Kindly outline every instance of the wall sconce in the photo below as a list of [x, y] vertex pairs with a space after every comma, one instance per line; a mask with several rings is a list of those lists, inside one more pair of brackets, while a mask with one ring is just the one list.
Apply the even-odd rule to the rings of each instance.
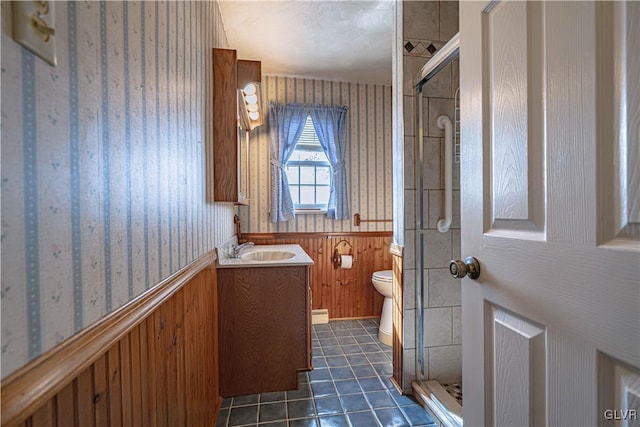
[[238, 102], [240, 122], [240, 126], [245, 130], [249, 131], [263, 124], [263, 115], [260, 85], [261, 81], [261, 63], [258, 61], [237, 60], [237, 66], [238, 88]]

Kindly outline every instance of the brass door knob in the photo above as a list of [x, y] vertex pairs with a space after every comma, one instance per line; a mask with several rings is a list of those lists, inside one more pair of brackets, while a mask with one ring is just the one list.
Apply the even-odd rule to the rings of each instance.
[[480, 273], [480, 265], [478, 261], [475, 257], [467, 257], [464, 262], [461, 260], [451, 260], [449, 264], [449, 270], [452, 277], [457, 278], [462, 278], [468, 275], [469, 278], [475, 280], [479, 277]]

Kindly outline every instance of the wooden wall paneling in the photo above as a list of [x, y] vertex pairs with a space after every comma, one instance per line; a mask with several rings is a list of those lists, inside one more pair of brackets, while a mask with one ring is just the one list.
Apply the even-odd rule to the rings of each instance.
[[98, 427], [106, 427], [110, 425], [109, 411], [108, 404], [109, 399], [108, 388], [107, 359], [106, 354], [104, 354], [96, 360], [93, 366], [94, 386], [94, 400], [93, 398], [94, 405], [95, 425]]
[[328, 261], [329, 257], [324, 256], [324, 244], [330, 239], [326, 238], [320, 238], [309, 242], [313, 249], [312, 251], [308, 252], [316, 264], [310, 268], [312, 277], [311, 281], [313, 301], [312, 302], [312, 309], [316, 309], [328, 307], [331, 301], [326, 301], [327, 296], [324, 293], [325, 288], [328, 290], [329, 283], [324, 281], [320, 272], [329, 272], [333, 270], [333, 265]]
[[121, 383], [121, 394], [120, 392], [121, 402], [122, 424], [124, 427], [133, 425], [132, 418], [133, 407], [132, 404], [132, 399], [134, 396], [132, 392], [132, 380], [130, 350], [130, 335], [126, 335], [120, 342], [119, 346], [120, 354], [119, 352]]
[[[199, 339], [197, 334], [198, 326], [197, 313], [201, 312], [201, 306], [195, 297], [199, 294], [196, 286], [189, 286], [183, 294], [185, 313], [185, 322], [184, 326], [185, 332], [185, 359], [186, 363], [185, 370], [185, 386], [186, 400], [185, 415], [187, 419], [193, 426], [199, 412], [200, 402], [196, 395], [197, 390], [201, 390], [203, 381], [198, 377], [197, 373], [202, 367], [197, 359], [194, 359], [194, 354], [201, 353], [205, 340]], [[204, 316], [204, 311], [199, 315]]]
[[214, 408], [217, 413], [221, 404], [218, 381], [217, 306], [217, 291], [215, 267], [205, 269], [183, 293], [184, 307], [184, 340], [185, 344], [184, 361], [185, 416], [187, 425], [192, 426], [203, 425], [209, 425], [206, 415]]
[[53, 399], [46, 403], [41, 407], [32, 415], [31, 420], [31, 426], [36, 427], [55, 426], [56, 419], [55, 416], [55, 405], [54, 407], [55, 400]]
[[120, 354], [119, 352], [120, 342], [111, 348], [107, 353], [108, 379], [108, 393], [109, 397], [108, 402], [110, 425], [123, 425], [122, 414], [122, 400]]
[[403, 329], [403, 306], [404, 302], [403, 291], [403, 257], [401, 253], [393, 253], [393, 299], [394, 307], [392, 311], [393, 315], [392, 347], [393, 369], [392, 380], [401, 393], [406, 386], [409, 386], [404, 384], [403, 365]]
[[[335, 317], [339, 318], [346, 317], [345, 313], [350, 312], [344, 307], [356, 305], [357, 302], [348, 297], [351, 289], [353, 288], [349, 279], [351, 275], [343, 274], [343, 270], [339, 271], [330, 267], [327, 272], [319, 271], [318, 273], [322, 275], [325, 285], [324, 289], [330, 312], [330, 317]], [[327, 244], [324, 249], [325, 256], [329, 256], [328, 252], [332, 252], [331, 250], [338, 241], [334, 236], [331, 239], [327, 240]], [[357, 312], [351, 311], [353, 315]], [[357, 247], [354, 249], [357, 251]]]
[[215, 251], [210, 251], [153, 287], [140, 296], [124, 305], [27, 364], [2, 380], [1, 385], [2, 410], [1, 415], [2, 427], [18, 425], [28, 418], [35, 410], [54, 398], [65, 387], [89, 368], [94, 370], [95, 387], [98, 393], [95, 417], [98, 423], [109, 422], [108, 417], [99, 412], [104, 398], [109, 398], [106, 387], [109, 383], [106, 368], [105, 353], [139, 324], [143, 322], [180, 289], [215, 261]]
[[141, 364], [140, 339], [140, 326], [133, 328], [129, 336], [130, 342], [130, 367], [131, 389], [131, 395], [129, 400], [131, 403], [131, 421], [133, 426], [143, 426], [142, 418], [143, 414], [141, 409], [145, 408], [142, 398], [143, 393], [142, 390], [142, 374], [143, 370]]
[[164, 403], [166, 410], [168, 426], [176, 425], [180, 425], [180, 421], [177, 417], [177, 411], [174, 405], [177, 405], [177, 373], [176, 369], [177, 361], [177, 353], [176, 348], [177, 338], [176, 331], [175, 306], [172, 299], [164, 303], [163, 306], [165, 325], [163, 332], [164, 344], [162, 356], [161, 360], [166, 370], [166, 385], [165, 387], [166, 393], [163, 397], [167, 400]]
[[[2, 427], [57, 426], [61, 427], [120, 426], [137, 426], [212, 425], [220, 407], [217, 350], [217, 308], [215, 267], [211, 267], [216, 258], [209, 254], [196, 261], [164, 284], [165, 289], [153, 290], [142, 302], [136, 301], [89, 332], [81, 332], [69, 350], [69, 343], [64, 343], [50, 352], [47, 358], [37, 360], [2, 382]], [[51, 378], [46, 373], [62, 369], [75, 374]], [[94, 347], [95, 340], [104, 336], [120, 338], [106, 340], [110, 345]], [[93, 352], [82, 354], [92, 362], [85, 364], [79, 354], [89, 346]], [[29, 389], [36, 387], [40, 390], [57, 386], [57, 393], [49, 394], [46, 390], [35, 392]], [[37, 396], [33, 402], [19, 399], [24, 396]], [[187, 406], [195, 401], [196, 410], [189, 412]], [[84, 363], [85, 369], [74, 371], [75, 365]], [[100, 328], [122, 328], [120, 332]], [[68, 363], [70, 367], [62, 368], [59, 363]], [[128, 316], [140, 316], [135, 320], [128, 320]], [[50, 382], [63, 380], [58, 386]]]
[[[184, 304], [184, 300], [185, 288], [182, 288], [172, 300], [173, 302], [175, 319], [174, 346], [177, 362], [174, 366], [176, 371], [176, 384], [177, 404], [175, 408], [177, 412], [175, 418], [180, 425], [187, 425], [186, 414], [186, 401], [185, 396], [186, 392], [185, 385], [185, 338], [184, 323], [185, 319]], [[188, 287], [193, 287], [197, 285], [197, 280], [190, 283]]]
[[146, 410], [149, 425], [154, 426], [159, 425], [158, 418], [158, 370], [156, 367], [156, 349], [158, 339], [155, 331], [156, 323], [156, 318], [157, 313], [152, 313], [141, 326], [141, 329], [145, 329], [146, 342], [141, 340], [141, 345], [147, 349], [148, 365], [147, 371], [149, 375], [147, 386], [147, 396], [149, 400]]
[[[186, 291], [183, 287], [175, 299], [175, 307], [177, 320], [176, 327], [176, 334], [177, 338], [176, 342], [177, 350], [177, 379], [178, 395], [177, 416], [183, 425], [188, 425], [186, 417], [186, 384], [185, 375], [186, 371], [185, 366], [186, 335], [185, 330], [185, 317], [184, 296]], [[190, 288], [196, 285], [192, 282], [189, 286]]]
[[[203, 404], [206, 411], [211, 406], [211, 402], [215, 402], [215, 413], [218, 414], [221, 406], [222, 400], [220, 393], [219, 352], [218, 354], [219, 342], [218, 326], [219, 320], [219, 311], [218, 288], [216, 267], [213, 265], [207, 271], [207, 281], [201, 285], [205, 290], [205, 301], [213, 301], [213, 303], [205, 305], [207, 316], [203, 316], [206, 320], [206, 328], [201, 328], [212, 338], [206, 341], [207, 343], [206, 360], [209, 367], [206, 371], [208, 374], [204, 389], [209, 392]], [[201, 358], [201, 354], [197, 354], [196, 357]]]
[[74, 380], [76, 393], [76, 405], [77, 423], [78, 427], [92, 426], [96, 425], [95, 421], [94, 400], [94, 393], [93, 366], [86, 369]]
[[373, 248], [375, 256], [375, 262], [372, 269], [366, 271], [367, 274], [371, 272], [368, 277], [368, 284], [373, 296], [373, 304], [375, 308], [380, 307], [380, 313], [384, 302], [384, 297], [380, 293], [376, 291], [371, 280], [373, 272], [388, 269], [392, 269], [392, 263], [393, 265], [392, 257], [390, 253], [390, 238], [379, 237], [374, 247]]
[[167, 396], [169, 379], [168, 378], [168, 369], [166, 363], [169, 360], [166, 356], [167, 343], [166, 334], [166, 305], [164, 304], [154, 313], [155, 345], [154, 350], [156, 361], [156, 370], [155, 375], [157, 379], [156, 388], [156, 405], [157, 421], [158, 425], [168, 425], [168, 416], [167, 409], [168, 401]]
[[195, 420], [198, 409], [198, 404], [197, 397], [194, 392], [200, 388], [200, 383], [195, 367], [191, 362], [195, 362], [192, 355], [201, 351], [200, 340], [195, 339], [196, 335], [193, 330], [197, 328], [197, 322], [193, 320], [194, 314], [198, 312], [197, 302], [194, 298], [194, 287], [188, 287], [183, 294], [185, 313], [185, 359], [187, 362], [185, 368], [186, 420]]
[[75, 395], [76, 391], [74, 382], [71, 382], [59, 392], [55, 399], [56, 413], [56, 422], [58, 427], [72, 427], [77, 425], [75, 417]]

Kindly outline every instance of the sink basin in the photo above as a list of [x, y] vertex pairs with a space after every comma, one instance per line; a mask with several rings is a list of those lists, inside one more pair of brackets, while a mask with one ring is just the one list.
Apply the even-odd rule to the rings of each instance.
[[241, 259], [249, 261], [274, 261], [285, 260], [293, 258], [296, 254], [292, 252], [279, 250], [261, 250], [249, 252], [241, 255], [240, 256]]
[[237, 258], [227, 256], [231, 249], [222, 250], [218, 249], [218, 268], [240, 268], [263, 267], [283, 267], [305, 265], [314, 265], [313, 261], [300, 245], [292, 244], [280, 244], [276, 245], [258, 245], [251, 247], [244, 247]]

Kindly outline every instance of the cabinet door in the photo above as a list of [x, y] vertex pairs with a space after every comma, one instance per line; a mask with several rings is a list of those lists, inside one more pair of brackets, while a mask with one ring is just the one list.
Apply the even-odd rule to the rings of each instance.
[[225, 397], [266, 392], [296, 389], [298, 385], [298, 371], [305, 370], [309, 367], [308, 335], [309, 331], [307, 266], [292, 267], [263, 267], [218, 269], [218, 281], [220, 316], [219, 324], [220, 374], [221, 394]]
[[238, 155], [238, 146], [237, 131], [238, 127], [237, 100], [237, 56], [235, 50], [223, 49], [213, 49], [212, 55], [213, 59], [213, 118], [212, 122], [213, 130], [213, 195], [214, 201], [229, 202], [238, 202], [238, 179], [237, 175]]

